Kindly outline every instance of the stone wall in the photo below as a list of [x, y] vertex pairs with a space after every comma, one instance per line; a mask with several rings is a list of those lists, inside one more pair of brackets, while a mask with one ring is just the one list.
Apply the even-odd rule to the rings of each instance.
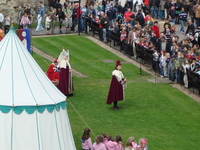
[[0, 0], [0, 12], [3, 13], [4, 16], [8, 14], [11, 18], [12, 21], [16, 22], [16, 20], [18, 12], [18, 6], [20, 5], [25, 6], [27, 3], [31, 8], [32, 13], [35, 13], [35, 9], [37, 5], [37, 3], [38, 1], [42, 1], [45, 6], [49, 5], [48, 4], [48, 0], [4, 0]]

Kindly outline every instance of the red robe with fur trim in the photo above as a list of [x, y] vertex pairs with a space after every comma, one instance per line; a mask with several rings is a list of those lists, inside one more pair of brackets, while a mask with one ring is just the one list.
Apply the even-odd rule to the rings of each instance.
[[59, 73], [55, 71], [56, 66], [55, 65], [53, 62], [49, 67], [46, 73], [47, 73], [48, 78], [52, 81], [60, 80], [59, 79]]

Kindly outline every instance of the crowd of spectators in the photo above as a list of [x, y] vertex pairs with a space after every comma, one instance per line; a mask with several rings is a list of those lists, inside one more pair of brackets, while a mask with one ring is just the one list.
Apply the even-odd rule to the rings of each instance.
[[[200, 50], [199, 46], [200, 42], [199, 33], [198, 29], [200, 28], [198, 16], [200, 11], [200, 4], [196, 1], [186, 1], [175, 0], [169, 1], [153, 0], [146, 4], [148, 2], [141, 2], [139, 6], [133, 9], [127, 0], [126, 6], [121, 6], [120, 1], [114, 3], [108, 1], [103, 6], [101, 1], [97, 7], [98, 8], [105, 8], [103, 11], [99, 9], [101, 12], [95, 17], [89, 13], [89, 20], [91, 20], [99, 25], [100, 33], [101, 34], [100, 39], [107, 44], [108, 40], [108, 36], [112, 31], [120, 41], [121, 51], [127, 54], [129, 50], [130, 46], [133, 52], [133, 56], [136, 60], [138, 57], [136, 48], [138, 44], [147, 51], [151, 52], [153, 61], [152, 64], [154, 71], [159, 72], [159, 77], [167, 77], [173, 83], [178, 83], [182, 84], [188, 89], [188, 80], [187, 73], [188, 71], [197, 75], [195, 77], [199, 82], [200, 78]], [[177, 30], [177, 24], [181, 25], [180, 31]], [[187, 23], [187, 28], [185, 31], [185, 26]], [[134, 2], [132, 6], [135, 6]]]
[[[71, 30], [72, 32], [76, 30], [76, 26], [78, 25], [78, 31], [81, 32], [88, 29], [88, 20], [91, 22], [96, 23], [99, 29], [100, 36], [100, 40], [106, 43], [108, 42], [108, 33], [115, 33], [115, 37], [119, 39], [118, 43], [120, 46], [120, 50], [126, 54], [131, 50], [134, 59], [137, 59], [139, 56], [136, 49], [138, 45], [151, 52], [152, 56], [152, 64], [154, 71], [159, 72], [159, 77], [168, 77], [172, 82], [184, 84], [187, 89], [188, 85], [187, 72], [188, 70], [200, 76], [200, 50], [199, 46], [200, 42], [200, 35], [198, 31], [200, 27], [200, 3], [195, 0], [137, 0], [127, 0], [124, 6], [122, 6], [120, 1], [113, 1], [105, 0], [97, 2], [93, 0], [88, 1], [80, 7], [78, 3], [71, 3], [70, 1], [66, 0], [62, 6], [59, 1], [55, 1], [52, 9], [45, 10], [45, 8], [42, 2], [38, 2], [36, 13], [37, 23], [36, 31], [41, 31], [45, 28], [47, 34], [54, 34], [55, 24], [56, 20], [58, 20], [60, 34], [64, 31], [61, 29], [65, 26], [66, 31]], [[30, 28], [32, 15], [29, 5], [25, 5], [25, 7], [19, 6], [18, 9], [18, 28]], [[7, 33], [10, 25], [10, 18], [7, 14], [5, 18], [0, 11], [0, 28], [2, 28], [4, 22], [4, 32]], [[176, 30], [178, 24], [182, 25], [180, 31]], [[185, 31], [185, 26], [187, 23], [187, 28]], [[45, 21], [45, 25], [41, 22]]]
[[85, 150], [148, 150], [147, 141], [147, 139], [145, 138], [140, 138], [138, 142], [138, 144], [134, 137], [129, 137], [125, 144], [122, 140], [122, 137], [119, 135], [117, 135], [115, 139], [113, 136], [109, 136], [108, 133], [103, 133], [102, 135], [98, 135], [96, 138], [95, 142], [92, 145], [92, 140], [90, 136], [90, 129], [88, 128], [86, 128], [83, 133], [82, 138], [81, 136], [82, 144], [82, 149]]

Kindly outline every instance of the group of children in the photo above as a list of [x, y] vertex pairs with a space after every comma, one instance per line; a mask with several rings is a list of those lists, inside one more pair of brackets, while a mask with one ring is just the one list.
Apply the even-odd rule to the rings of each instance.
[[109, 136], [108, 133], [105, 133], [96, 137], [96, 141], [92, 144], [92, 141], [90, 135], [90, 129], [88, 128], [86, 128], [81, 138], [82, 142], [82, 150], [148, 150], [147, 141], [147, 139], [145, 138], [140, 138], [138, 144], [137, 143], [134, 137], [129, 137], [125, 145], [123, 144], [122, 137], [119, 135], [118, 134], [114, 140], [114, 138], [113, 136]]

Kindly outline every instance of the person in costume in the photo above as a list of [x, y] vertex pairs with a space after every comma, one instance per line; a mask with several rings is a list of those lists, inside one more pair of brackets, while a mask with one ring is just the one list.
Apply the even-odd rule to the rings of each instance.
[[60, 78], [59, 71], [59, 70], [57, 66], [58, 66], [58, 59], [54, 60], [55, 61], [51, 64], [50, 64], [48, 69], [46, 73], [47, 73], [48, 78], [56, 85], [58, 85], [59, 81], [59, 76]]
[[60, 69], [60, 76], [58, 88], [64, 95], [69, 96], [67, 97], [73, 96], [73, 93], [72, 92], [74, 91], [72, 79], [72, 73], [71, 66], [69, 62], [69, 51], [70, 50], [66, 51], [63, 49], [62, 53], [61, 51], [59, 58], [58, 56], [58, 61]]
[[116, 62], [116, 66], [114, 71], [112, 73], [112, 78], [109, 91], [107, 100], [107, 104], [115, 103], [114, 104], [113, 110], [114, 108], [114, 110], [118, 110], [120, 109], [117, 104], [118, 104], [118, 101], [124, 100], [124, 89], [126, 86], [126, 81], [127, 81], [123, 74], [120, 70], [121, 70], [121, 64], [120, 60], [117, 60]]

